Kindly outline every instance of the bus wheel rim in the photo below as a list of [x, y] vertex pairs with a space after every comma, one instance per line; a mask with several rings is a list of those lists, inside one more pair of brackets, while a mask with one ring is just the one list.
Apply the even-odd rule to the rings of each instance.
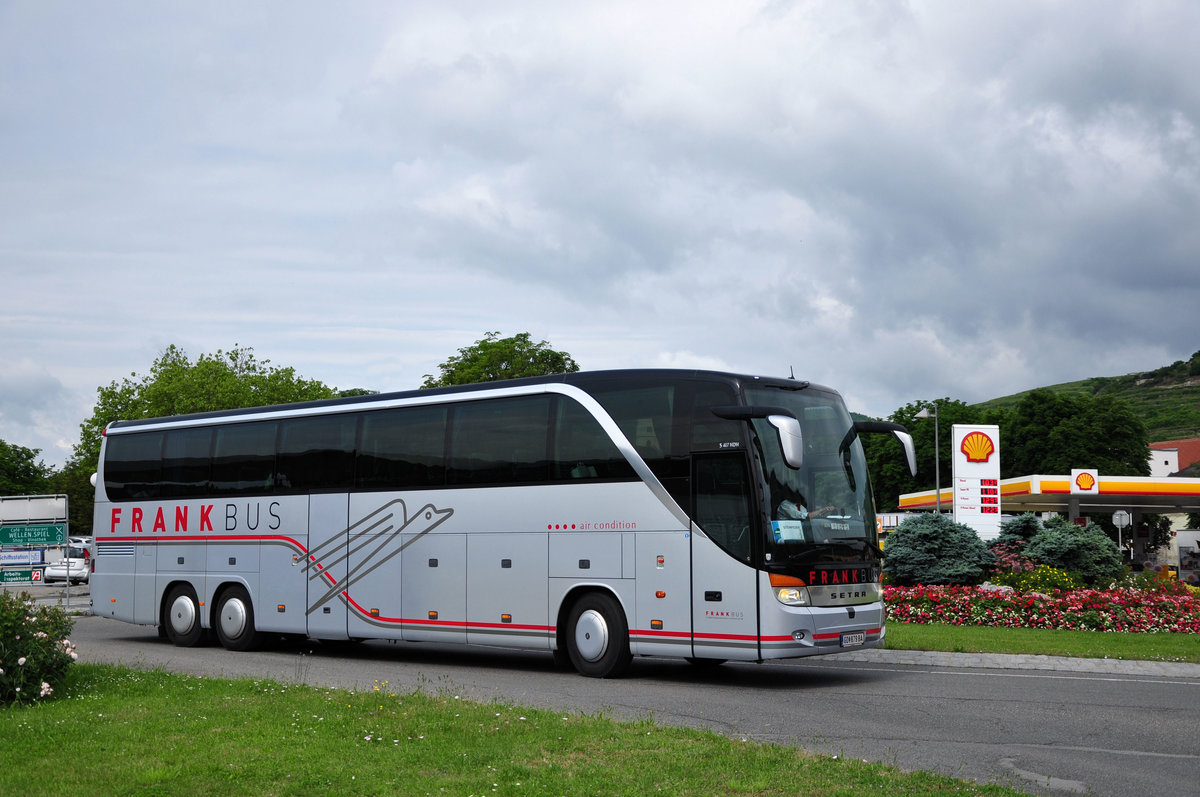
[[582, 612], [577, 622], [575, 632], [575, 641], [576, 649], [582, 658], [588, 661], [596, 661], [602, 658], [608, 647], [609, 630], [607, 622], [601, 613], [593, 609]]
[[242, 634], [246, 626], [247, 619], [245, 606], [241, 600], [235, 598], [225, 602], [221, 615], [221, 629], [227, 638], [234, 639]]
[[170, 614], [170, 621], [173, 630], [180, 634], [185, 634], [193, 628], [196, 620], [196, 608], [191, 599], [184, 595], [179, 595], [172, 604]]

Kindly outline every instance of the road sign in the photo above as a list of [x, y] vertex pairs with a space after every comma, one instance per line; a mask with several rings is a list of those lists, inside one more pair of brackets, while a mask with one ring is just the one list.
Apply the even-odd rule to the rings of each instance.
[[14, 569], [0, 570], [0, 584], [7, 584], [30, 583], [33, 581], [33, 571], [29, 569], [20, 570]]
[[1124, 510], [1118, 510], [1113, 513], [1112, 519], [1117, 528], [1122, 529], [1129, 526], [1130, 524], [1131, 517], [1129, 512]]
[[49, 545], [62, 544], [66, 542], [66, 523], [56, 523], [54, 524], [10, 525], [0, 526], [0, 545]]

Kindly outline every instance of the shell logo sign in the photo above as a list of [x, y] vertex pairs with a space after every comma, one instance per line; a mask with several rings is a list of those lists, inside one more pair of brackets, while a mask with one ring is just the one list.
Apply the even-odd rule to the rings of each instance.
[[1071, 472], [1071, 483], [1070, 491], [1072, 495], [1099, 495], [1099, 477], [1098, 470], [1094, 469], [1073, 469]]
[[960, 447], [961, 452], [965, 455], [968, 462], [977, 463], [986, 463], [996, 449], [993, 440], [985, 433], [978, 431], [974, 431], [964, 437]]

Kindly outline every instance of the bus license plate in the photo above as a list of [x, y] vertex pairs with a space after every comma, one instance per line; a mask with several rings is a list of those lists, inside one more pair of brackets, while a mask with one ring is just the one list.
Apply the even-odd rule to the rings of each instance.
[[860, 646], [865, 643], [865, 632], [857, 632], [853, 633], [845, 633], [841, 635], [841, 647], [847, 647]]

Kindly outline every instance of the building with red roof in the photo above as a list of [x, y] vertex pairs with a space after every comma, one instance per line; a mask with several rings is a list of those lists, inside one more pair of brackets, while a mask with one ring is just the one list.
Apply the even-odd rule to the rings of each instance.
[[1148, 445], [1151, 450], [1150, 464], [1152, 477], [1164, 477], [1180, 472], [1196, 462], [1200, 462], [1200, 438], [1193, 438], [1180, 440], [1153, 442]]

